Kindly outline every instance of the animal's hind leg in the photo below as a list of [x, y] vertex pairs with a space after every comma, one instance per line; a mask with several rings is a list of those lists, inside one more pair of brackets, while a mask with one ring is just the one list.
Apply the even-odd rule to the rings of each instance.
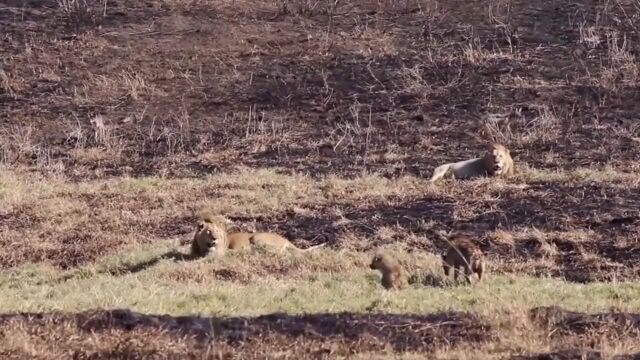
[[432, 176], [430, 180], [428, 181], [433, 182], [444, 177], [447, 173], [449, 169], [450, 164], [446, 164], [444, 165], [438, 166], [434, 171]]
[[443, 264], [443, 265], [445, 277], [449, 278], [452, 267], [448, 264], [447, 263]]
[[465, 273], [466, 274], [464, 274], [468, 284], [471, 284], [471, 277], [473, 274], [473, 272], [470, 266], [466, 266], [464, 267]]
[[477, 265], [475, 269], [475, 273], [477, 273], [478, 277], [478, 281], [481, 281], [485, 272], [485, 265], [483, 261], [481, 264]]
[[458, 280], [458, 276], [464, 272], [464, 268], [461, 266], [457, 266], [455, 267], [454, 268], [454, 281], [457, 282]]

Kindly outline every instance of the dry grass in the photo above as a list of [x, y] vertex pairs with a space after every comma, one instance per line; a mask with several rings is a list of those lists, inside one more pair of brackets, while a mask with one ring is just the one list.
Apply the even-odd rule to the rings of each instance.
[[[592, 165], [637, 169], [638, 128], [634, 123], [633, 85], [637, 82], [634, 51], [636, 7], [628, 2], [579, 7], [546, 1], [538, 5], [489, 1], [479, 3], [423, 1], [360, 1], [351, 3], [324, 1], [199, 2], [194, 4], [170, 1], [148, 6], [128, 1], [61, 0], [49, 9], [10, 7], [0, 20], [8, 29], [7, 48], [12, 55], [0, 71], [0, 95], [15, 103], [25, 103], [25, 99], [39, 98], [25, 106], [6, 107], [8, 120], [1, 130], [20, 135], [27, 147], [0, 146], [2, 162], [48, 170], [54, 169], [80, 178], [110, 175], [164, 173], [176, 177], [202, 175], [219, 168], [229, 169], [236, 165], [269, 167], [275, 165], [321, 174], [350, 175], [368, 170], [386, 175], [425, 173], [441, 162], [481, 147], [486, 137], [507, 142], [521, 160], [539, 169]], [[67, 156], [71, 151], [110, 147], [110, 158], [89, 163], [84, 156]], [[90, 139], [100, 116], [111, 137]], [[328, 157], [317, 156], [320, 144], [333, 149]], [[35, 35], [28, 40], [19, 36], [27, 29]], [[221, 39], [213, 46], [209, 40], [214, 34]], [[403, 157], [385, 156], [399, 149]], [[38, 144], [36, 153], [28, 144]], [[594, 140], [603, 148], [592, 147]]]
[[[309, 1], [305, 0], [207, 1], [58, 0], [35, 3], [9, 1], [0, 11], [3, 55], [0, 65], [0, 269], [1, 311], [72, 311], [32, 318], [0, 315], [0, 354], [9, 358], [192, 357], [299, 358], [392, 358], [499, 359], [518, 354], [556, 353], [559, 358], [578, 358], [575, 348], [602, 352], [593, 358], [637, 353], [637, 314], [615, 319], [571, 314], [549, 327], [531, 322], [528, 310], [537, 305], [561, 305], [572, 310], [638, 312], [640, 164], [637, 88], [638, 2], [564, 3], [553, 1]], [[303, 247], [327, 241], [328, 248], [304, 254], [239, 253], [226, 258], [183, 261], [178, 244], [192, 238], [195, 212], [203, 206], [232, 219], [234, 229], [277, 231]], [[432, 233], [441, 230], [470, 231], [490, 261], [490, 280], [471, 288], [442, 282], [439, 255], [444, 247]], [[477, 156], [488, 139], [507, 144], [517, 164], [517, 177], [506, 180], [449, 181], [437, 186], [425, 182], [436, 165]], [[390, 248], [412, 275], [410, 289], [393, 294], [379, 289], [378, 274], [367, 269], [369, 255], [379, 247]], [[139, 314], [90, 312], [96, 308], [116, 307], [175, 316], [159, 319]], [[200, 313], [194, 320], [174, 317]], [[260, 316], [279, 311], [287, 315]]]
[[[470, 229], [481, 239], [487, 237], [486, 231], [494, 229], [518, 239], [505, 242], [497, 237], [494, 244], [484, 248], [510, 260], [524, 261], [520, 255], [545, 252], [543, 257], [556, 263], [552, 274], [563, 273], [563, 257], [574, 250], [555, 250], [570, 243], [583, 248], [583, 255], [594, 253], [606, 263], [617, 264], [623, 277], [630, 276], [634, 268], [631, 259], [610, 257], [609, 252], [634, 248], [622, 238], [602, 240], [611, 231], [621, 232], [626, 228], [612, 228], [606, 224], [618, 222], [634, 224], [633, 215], [626, 210], [634, 200], [633, 189], [637, 187], [637, 176], [609, 170], [601, 172], [581, 169], [572, 172], [550, 173], [523, 169], [514, 182], [480, 180], [440, 186], [431, 185], [424, 179], [406, 176], [391, 180], [373, 175], [348, 180], [332, 176], [321, 180], [302, 175], [285, 175], [272, 170], [255, 170], [240, 168], [236, 172], [198, 179], [133, 178], [71, 183], [62, 175], [39, 177], [6, 170], [1, 173], [0, 200], [3, 205], [4, 230], [0, 236], [4, 251], [0, 251], [3, 267], [10, 267], [29, 261], [51, 261], [58, 266], [73, 267], [117, 251], [124, 246], [151, 243], [164, 239], [185, 240], [192, 236], [195, 212], [204, 207], [235, 220], [235, 229], [280, 231], [302, 246], [328, 241], [330, 246], [364, 250], [380, 245], [397, 242], [434, 251], [444, 247], [433, 240], [430, 231], [453, 228]], [[605, 203], [579, 207], [587, 191], [597, 191], [610, 197]], [[541, 248], [532, 248], [527, 234], [534, 225], [540, 233]], [[598, 224], [597, 228], [585, 233], [580, 224]], [[525, 260], [518, 268], [526, 269], [530, 264]], [[492, 222], [477, 221], [488, 216], [492, 217]], [[546, 218], [557, 215], [551, 224]], [[523, 208], [531, 212], [531, 216], [521, 212]]]
[[252, 316], [280, 312], [292, 314], [348, 312], [417, 313], [434, 313], [453, 310], [469, 311], [478, 313], [556, 305], [581, 311], [606, 311], [612, 306], [621, 311], [639, 312], [640, 304], [634, 295], [639, 290], [637, 282], [574, 284], [557, 279], [490, 273], [488, 280], [471, 286], [445, 279], [438, 259], [435, 255], [410, 254], [398, 247], [385, 249], [400, 260], [409, 275], [409, 288], [404, 291], [386, 291], [380, 286], [379, 273], [368, 269], [371, 253], [327, 250], [316, 250], [306, 254], [264, 252], [259, 250], [248, 252], [233, 252], [223, 259], [210, 258], [184, 261], [166, 254], [186, 253], [188, 248], [176, 249], [165, 243], [152, 248], [148, 246], [129, 247], [119, 255], [110, 256], [76, 269], [60, 270], [41, 265], [27, 265], [7, 271], [1, 282], [5, 299], [0, 312], [22, 311], [35, 312], [61, 311], [75, 312], [98, 308], [126, 308], [145, 313], [166, 313], [174, 315], [211, 314], [226, 316]]
[[[440, 186], [429, 185], [426, 179], [407, 176], [391, 179], [371, 175], [350, 179], [334, 176], [318, 179], [298, 174], [285, 175], [274, 170], [241, 168], [234, 172], [195, 179], [151, 178], [127, 178], [73, 182], [64, 175], [36, 175], [3, 169], [0, 178], [0, 201], [3, 205], [0, 259], [5, 270], [0, 285], [5, 298], [0, 312], [80, 312], [97, 308], [126, 308], [142, 312], [178, 315], [252, 316], [284, 312], [289, 314], [378, 313], [390, 314], [439, 313], [457, 310], [483, 315], [493, 330], [498, 325], [501, 335], [474, 346], [471, 334], [454, 346], [435, 343], [414, 349], [435, 349], [438, 357], [497, 358], [506, 354], [541, 352], [579, 347], [598, 339], [596, 348], [611, 354], [636, 352], [634, 345], [620, 345], [595, 335], [587, 340], [570, 334], [550, 343], [536, 327], [524, 331], [517, 319], [531, 307], [556, 305], [588, 312], [609, 310], [639, 312], [636, 254], [632, 243], [621, 235], [607, 239], [604, 234], [631, 228], [633, 224], [617, 229], [608, 224], [627, 221], [620, 209], [621, 201], [635, 201], [630, 192], [624, 199], [620, 193], [637, 187], [637, 176], [612, 170], [596, 171], [585, 169], [550, 173], [524, 168], [514, 180], [449, 181]], [[301, 247], [328, 240], [329, 248], [305, 253], [274, 253], [263, 249], [228, 254], [225, 258], [185, 259], [189, 247], [177, 245], [192, 236], [196, 210], [205, 207], [231, 218], [235, 229], [276, 231], [286, 235]], [[445, 246], [431, 232], [452, 227], [473, 232], [489, 257], [489, 279], [470, 287], [444, 280], [438, 255]], [[410, 288], [399, 293], [381, 289], [378, 273], [367, 268], [372, 252], [381, 246], [396, 255], [410, 275]], [[613, 206], [570, 208], [569, 199], [581, 203], [575, 190], [568, 199], [566, 188], [580, 189], [590, 187], [608, 195]], [[151, 332], [111, 332], [98, 334], [94, 343], [110, 352], [115, 338], [144, 340]], [[531, 228], [532, 215], [520, 211], [558, 202], [563, 199], [556, 221], [551, 225], [543, 213], [537, 226]], [[144, 347], [149, 351], [176, 341], [185, 346], [192, 340], [169, 335]], [[82, 344], [39, 344], [50, 355], [61, 349], [78, 349]], [[3, 326], [20, 335], [32, 326], [28, 320]], [[309, 351], [327, 346], [305, 337], [301, 346]], [[17, 351], [35, 345], [30, 336], [21, 344], [4, 347]], [[376, 354], [385, 357], [400, 351], [384, 344]], [[478, 221], [490, 208], [498, 222]], [[279, 337], [260, 346], [266, 351], [283, 340]], [[602, 224], [586, 231], [577, 220]], [[626, 335], [616, 340], [631, 344], [635, 335]], [[375, 341], [379, 345], [392, 340], [382, 337]], [[47, 326], [45, 331], [62, 331], [56, 326]], [[63, 330], [75, 335], [79, 330], [73, 328]], [[332, 345], [340, 355], [342, 345]], [[446, 204], [455, 201], [456, 207], [449, 209]], [[232, 346], [242, 352], [250, 348]]]
[[[50, 312], [77, 313], [80, 319], [74, 322], [69, 315], [52, 315], [60, 319], [49, 324], [48, 316], [35, 319], [7, 316], [0, 318], [4, 330], [12, 335], [4, 338], [2, 348], [7, 353], [38, 348], [37, 354], [55, 354], [65, 349], [77, 352], [99, 347], [108, 352], [117, 351], [115, 342], [133, 339], [144, 346], [139, 351], [153, 352], [175, 342], [189, 353], [207, 355], [206, 350], [196, 346], [215, 331], [214, 339], [244, 337], [246, 342], [220, 344], [219, 351], [273, 351], [278, 347], [286, 354], [306, 354], [329, 346], [341, 357], [349, 346], [354, 349], [378, 349], [376, 356], [391, 356], [397, 352], [435, 350], [438, 358], [470, 358], [490, 359], [516, 353], [531, 353], [593, 346], [607, 354], [637, 352], [638, 322], [622, 323], [586, 322], [597, 328], [585, 335], [581, 324], [575, 320], [567, 320], [567, 327], [552, 324], [547, 328], [530, 321], [527, 310], [537, 306], [559, 306], [587, 312], [606, 312], [613, 308], [618, 312], [639, 312], [640, 306], [635, 295], [639, 290], [637, 282], [573, 284], [559, 280], [494, 274], [484, 282], [470, 286], [444, 283], [438, 258], [418, 253], [410, 254], [398, 247], [387, 249], [401, 260], [411, 275], [409, 288], [403, 291], [387, 291], [380, 286], [377, 272], [367, 269], [368, 253], [320, 250], [306, 254], [249, 252], [233, 252], [220, 259], [210, 258], [181, 262], [169, 259], [153, 260], [173, 249], [170, 243], [153, 246], [135, 247], [82, 268], [64, 271], [42, 266], [25, 266], [8, 271], [0, 280], [3, 295], [2, 312]], [[144, 315], [115, 315], [85, 314], [86, 309], [130, 309], [147, 314], [170, 314], [157, 320], [147, 320]], [[366, 314], [381, 317], [373, 323], [363, 319], [348, 321], [349, 331], [328, 325], [342, 314]], [[61, 339], [83, 339], [85, 331], [93, 327], [91, 344], [68, 340], [55, 343], [38, 339], [52, 339], [47, 334], [59, 334]], [[290, 325], [275, 321], [265, 328], [261, 314], [284, 314]], [[425, 342], [405, 334], [401, 343], [395, 332], [409, 330], [431, 341]], [[359, 333], [358, 327], [372, 325], [379, 333]], [[431, 320], [411, 320], [412, 314], [431, 315]], [[326, 331], [334, 333], [322, 341], [315, 336]], [[300, 339], [292, 326], [300, 326], [305, 335]], [[38, 326], [43, 337], [34, 337], [33, 326]], [[421, 282], [425, 279], [441, 279], [437, 284]], [[190, 315], [192, 320], [177, 320], [180, 315]], [[254, 337], [262, 339], [259, 344], [250, 340]], [[209, 330], [209, 326], [223, 326], [217, 330]], [[548, 321], [565, 321], [561, 316]], [[130, 354], [134, 349], [125, 349], [123, 353]], [[225, 321], [233, 325], [215, 325]], [[392, 323], [406, 320], [405, 325]], [[452, 311], [464, 311], [454, 316]], [[477, 321], [469, 313], [480, 317]]]

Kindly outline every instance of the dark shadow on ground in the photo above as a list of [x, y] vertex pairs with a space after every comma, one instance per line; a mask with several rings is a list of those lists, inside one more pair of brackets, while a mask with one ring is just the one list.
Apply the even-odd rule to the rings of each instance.
[[391, 347], [395, 351], [428, 351], [440, 345], [454, 346], [460, 343], [481, 343], [492, 339], [493, 333], [490, 325], [470, 313], [454, 312], [420, 315], [370, 314], [341, 313], [327, 314], [292, 315], [278, 313], [255, 317], [214, 317], [150, 315], [124, 310], [103, 311], [99, 310], [73, 314], [53, 313], [49, 314], [33, 313], [7, 314], [0, 315], [0, 328], [11, 322], [21, 321], [27, 326], [36, 326], [45, 330], [49, 324], [71, 323], [76, 325], [79, 331], [96, 337], [113, 331], [132, 332], [142, 331], [161, 332], [192, 337], [203, 343], [212, 342], [224, 346], [232, 346], [241, 351], [243, 347], [250, 346], [260, 343], [265, 349], [276, 344], [289, 344], [278, 350], [283, 351], [305, 342], [323, 348], [330, 344], [350, 353], [381, 350]]
[[203, 257], [189, 253], [184, 253], [173, 250], [141, 262], [129, 264], [120, 265], [114, 268], [110, 268], [105, 272], [114, 276], [118, 276], [140, 272], [154, 266], [162, 260], [170, 259], [176, 262], [183, 261], [191, 261], [201, 258]]
[[602, 336], [619, 336], [623, 334], [627, 335], [640, 336], [640, 314], [624, 312], [614, 311], [603, 313], [585, 313], [567, 310], [557, 306], [547, 306], [545, 307], [537, 307], [530, 310], [530, 318], [537, 324], [553, 331], [553, 336], [562, 336], [574, 334], [581, 335], [597, 333]]
[[[531, 309], [529, 314], [534, 324], [543, 328], [554, 338], [560, 338], [568, 336], [586, 336], [604, 339], [636, 338], [640, 337], [640, 314], [614, 311], [603, 313], [595, 313], [591, 314], [571, 311], [555, 306], [539, 307]], [[568, 349], [546, 353], [517, 355], [510, 358], [514, 360], [597, 360], [604, 359], [627, 360], [635, 360], [639, 358], [640, 354], [625, 354], [609, 357], [598, 351], [591, 349], [586, 348], [582, 349]]]
[[640, 359], [640, 354], [630, 354], [616, 355], [612, 357], [605, 356], [602, 352], [585, 349], [571, 349], [567, 350], [545, 353], [522, 355], [517, 355], [510, 358], [510, 360], [603, 360], [607, 359], [614, 360], [636, 360]]

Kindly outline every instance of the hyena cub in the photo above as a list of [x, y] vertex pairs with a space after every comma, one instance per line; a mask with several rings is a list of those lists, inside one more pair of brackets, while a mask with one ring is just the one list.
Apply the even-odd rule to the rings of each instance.
[[397, 260], [386, 254], [379, 253], [374, 256], [369, 268], [379, 270], [382, 274], [382, 284], [385, 289], [395, 289], [399, 290], [404, 289], [407, 285], [407, 279], [403, 269], [399, 262]]
[[446, 254], [442, 255], [445, 276], [448, 278], [452, 269], [454, 273], [454, 280], [457, 280], [458, 274], [463, 272], [469, 284], [471, 283], [471, 277], [475, 272], [478, 276], [478, 281], [481, 281], [484, 273], [486, 273], [484, 255], [481, 250], [477, 247], [469, 236], [461, 234], [455, 234], [448, 239], [449, 245]]

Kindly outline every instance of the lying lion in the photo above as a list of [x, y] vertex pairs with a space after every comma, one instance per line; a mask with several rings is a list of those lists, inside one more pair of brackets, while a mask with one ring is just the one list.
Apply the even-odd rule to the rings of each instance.
[[221, 215], [200, 214], [196, 232], [192, 244], [192, 254], [198, 256], [206, 256], [213, 248], [218, 254], [223, 255], [227, 249], [235, 250], [242, 249], [249, 249], [255, 246], [262, 246], [274, 248], [279, 250], [292, 249], [299, 251], [308, 251], [326, 245], [326, 243], [322, 243], [305, 249], [298, 248], [287, 239], [279, 234], [267, 232], [242, 232], [228, 233], [227, 228], [228, 220]]
[[514, 163], [509, 151], [504, 145], [498, 144], [491, 144], [483, 157], [446, 164], [436, 167], [430, 180], [432, 183], [447, 176], [459, 179], [468, 179], [478, 177], [492, 176], [501, 177], [509, 177], [514, 175]]

